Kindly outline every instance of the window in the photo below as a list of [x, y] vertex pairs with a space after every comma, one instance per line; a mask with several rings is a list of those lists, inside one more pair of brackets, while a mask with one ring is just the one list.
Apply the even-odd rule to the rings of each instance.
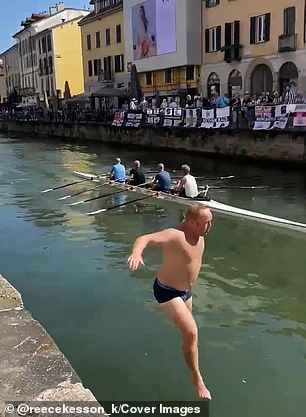
[[87, 50], [91, 50], [91, 36], [89, 33], [87, 36]]
[[152, 85], [152, 72], [146, 72], [145, 75], [145, 81], [146, 85]]
[[166, 69], [164, 73], [165, 81], [166, 84], [169, 83], [173, 82], [172, 81], [172, 69], [170, 68], [168, 69]]
[[47, 37], [47, 48], [48, 52], [52, 50], [51, 36], [50, 33]]
[[101, 69], [101, 59], [94, 59], [94, 75], [96, 76], [100, 75]]
[[96, 32], [96, 48], [100, 48], [101, 47], [100, 36], [100, 32], [98, 32], [100, 31]]
[[250, 18], [250, 43], [253, 44], [267, 42], [270, 40], [270, 13], [267, 14], [258, 16]]
[[41, 47], [41, 41], [40, 39], [38, 43], [39, 47], [39, 54], [43, 53], [42, 52]]
[[120, 25], [116, 25], [116, 41], [117, 43], [121, 43], [121, 25], [119, 24]]
[[234, 60], [239, 60], [240, 58], [240, 21], [233, 21], [235, 22], [225, 23], [224, 38], [225, 39], [224, 46], [224, 60], [229, 63], [233, 61]]
[[186, 80], [189, 81], [194, 80], [195, 78], [194, 74], [195, 70], [194, 72], [195, 67], [192, 65], [186, 67]]
[[111, 44], [110, 34], [110, 30], [108, 27], [105, 32], [105, 45], [107, 46]]
[[116, 74], [118, 72], [123, 72], [124, 70], [124, 55], [117, 55], [114, 57], [115, 61], [115, 70]]
[[221, 48], [221, 26], [210, 28], [205, 30], [205, 52], [212, 52], [219, 51]]
[[49, 69], [49, 73], [52, 73], [53, 71], [53, 61], [52, 56], [49, 56], [48, 59]]
[[46, 38], [44, 36], [42, 39], [42, 52], [45, 53], [47, 52], [46, 42]]
[[90, 61], [92, 60], [88, 61], [88, 75], [90, 78], [93, 74], [92, 61]]
[[296, 21], [295, 12], [295, 7], [290, 7], [285, 9], [284, 10], [284, 25], [283, 34], [286, 35], [294, 35], [295, 33], [295, 19]]
[[105, 80], [111, 80], [112, 78], [112, 57], [110, 56], [106, 57], [104, 57], [104, 72]]
[[206, 8], [217, 6], [220, 2], [220, 0], [206, 0]]

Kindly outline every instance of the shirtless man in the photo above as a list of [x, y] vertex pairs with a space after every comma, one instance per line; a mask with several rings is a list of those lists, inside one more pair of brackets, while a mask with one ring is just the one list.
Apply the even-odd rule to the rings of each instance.
[[171, 228], [158, 232], [141, 236], [136, 239], [132, 252], [128, 259], [128, 265], [131, 270], [136, 270], [140, 265], [144, 265], [142, 255], [145, 248], [152, 245], [163, 245], [163, 263], [157, 274], [153, 286], [154, 296], [164, 311], [172, 320], [181, 333], [183, 343], [182, 348], [186, 364], [190, 370], [193, 384], [199, 397], [211, 400], [211, 396], [202, 378], [199, 367], [198, 350], [198, 329], [192, 313], [192, 299], [191, 288], [198, 276], [202, 263], [202, 258], [205, 247], [204, 237], [210, 232], [212, 221], [212, 214], [209, 208], [200, 203], [192, 205], [186, 212], [185, 218], [178, 228]]

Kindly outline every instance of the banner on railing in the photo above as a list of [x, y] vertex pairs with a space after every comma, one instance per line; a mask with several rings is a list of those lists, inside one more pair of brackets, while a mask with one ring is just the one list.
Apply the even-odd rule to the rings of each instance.
[[230, 108], [228, 105], [227, 107], [221, 108], [215, 108], [207, 110], [202, 109], [202, 118], [200, 127], [203, 128], [224, 128], [229, 126], [230, 120]]
[[124, 122], [125, 127], [139, 127], [142, 125], [143, 121], [143, 112], [141, 111], [128, 111], [126, 114], [125, 124]]
[[123, 125], [125, 116], [125, 112], [123, 111], [117, 111], [115, 114], [114, 119], [112, 123], [112, 126], [116, 126], [119, 127]]
[[286, 127], [291, 109], [291, 108], [286, 105], [279, 105], [275, 106], [255, 106], [255, 121], [253, 129], [256, 130], [268, 130], [276, 128], [283, 129]]
[[163, 125], [164, 127], [168, 127], [181, 126], [182, 124], [182, 119], [183, 109], [179, 108], [167, 108], [165, 109], [164, 110], [164, 118]]
[[306, 104], [297, 104], [296, 103], [295, 108], [293, 115], [294, 115], [293, 122], [293, 126], [296, 127], [302, 127], [302, 128], [306, 127]]
[[160, 109], [158, 108], [154, 108], [156, 109], [147, 109], [146, 119], [146, 123], [150, 125], [156, 125], [154, 126], [160, 125], [161, 121]]

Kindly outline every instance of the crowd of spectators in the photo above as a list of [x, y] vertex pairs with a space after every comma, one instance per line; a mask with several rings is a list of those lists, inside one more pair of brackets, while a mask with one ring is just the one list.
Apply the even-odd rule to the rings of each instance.
[[[192, 98], [191, 95], [187, 95], [185, 103], [185, 109], [206, 109], [230, 107], [231, 111], [231, 127], [247, 127], [251, 128], [255, 120], [255, 106], [272, 106], [286, 104], [306, 104], [306, 96], [298, 91], [296, 92], [288, 85], [282, 95], [276, 91], [272, 92], [263, 92], [259, 95], [251, 95], [248, 91], [242, 96], [236, 93], [231, 98], [226, 92], [222, 95], [214, 95], [209, 98], [197, 95]], [[112, 108], [100, 110], [82, 110], [78, 109], [62, 110], [49, 110], [42, 108], [31, 108], [27, 110], [3, 110], [0, 114], [0, 119], [21, 120], [32, 120], [54, 122], [102, 122], [111, 123], [117, 109]], [[148, 109], [160, 108], [161, 112], [168, 108], [177, 108], [181, 107], [179, 97], [169, 97], [158, 100], [144, 97], [139, 103], [134, 97], [128, 104], [127, 100], [118, 110], [122, 111], [133, 110], [141, 111], [145, 114]]]

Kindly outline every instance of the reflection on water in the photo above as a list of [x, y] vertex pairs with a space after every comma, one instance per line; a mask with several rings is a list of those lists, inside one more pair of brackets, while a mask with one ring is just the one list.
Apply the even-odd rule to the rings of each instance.
[[[0, 138], [0, 205], [2, 216], [0, 231], [4, 238], [1, 254], [1, 270], [22, 292], [26, 306], [47, 328], [83, 380], [99, 399], [133, 399], [162, 400], [194, 398], [180, 350], [180, 339], [174, 327], [161, 313], [152, 296], [152, 282], [161, 259], [159, 248], [150, 248], [144, 253], [146, 267], [134, 273], [127, 271], [126, 260], [134, 240], [140, 234], [175, 226], [182, 217], [183, 207], [157, 200], [134, 203], [94, 216], [87, 216], [86, 212], [124, 204], [136, 197], [131, 193], [116, 194], [76, 206], [66, 205], [72, 202], [94, 197], [113, 191], [108, 186], [62, 201], [57, 200], [64, 195], [83, 191], [94, 185], [85, 183], [44, 194], [39, 193], [43, 189], [74, 181], [73, 170], [89, 172], [108, 172], [115, 156], [120, 156], [129, 167], [137, 155], [147, 169], [154, 169], [157, 162], [163, 161], [169, 168], [177, 168], [184, 162], [191, 164], [195, 174], [208, 176], [235, 175], [235, 179], [224, 183], [238, 185], [269, 185], [269, 190], [215, 190], [213, 197], [225, 203], [305, 222], [305, 179], [302, 173], [220, 162], [189, 156], [146, 153], [115, 149], [102, 145], [70, 145], [38, 140]], [[305, 391], [306, 373], [305, 367], [306, 347], [305, 265], [306, 239], [305, 234], [215, 213], [214, 225], [209, 235], [202, 270], [193, 291], [194, 311], [200, 334], [200, 359], [214, 399], [210, 408], [210, 416], [256, 417], [260, 415], [276, 417], [295, 415], [306, 407]]]

